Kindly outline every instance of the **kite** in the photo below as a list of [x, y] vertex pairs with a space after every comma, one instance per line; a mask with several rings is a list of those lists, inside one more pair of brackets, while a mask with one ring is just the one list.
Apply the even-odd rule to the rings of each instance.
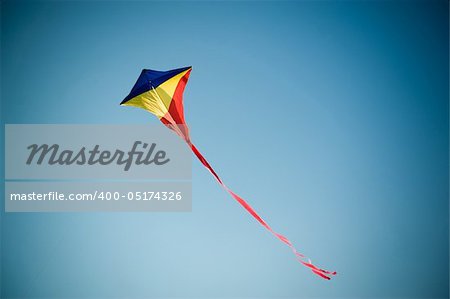
[[191, 141], [189, 130], [184, 118], [183, 97], [183, 93], [193, 67], [186, 67], [167, 71], [157, 71], [148, 69], [144, 69], [141, 73], [129, 94], [119, 105], [138, 107], [145, 110], [157, 116], [163, 124], [173, 131], [186, 142], [194, 154], [220, 185], [234, 199], [257, 221], [267, 230], [279, 240], [288, 246], [292, 251], [299, 262], [310, 269], [313, 273], [325, 279], [329, 280], [336, 272], [322, 269], [312, 264], [311, 260], [304, 255], [298, 252], [289, 239], [273, 230], [265, 220], [242, 198], [226, 186], [214, 169]]

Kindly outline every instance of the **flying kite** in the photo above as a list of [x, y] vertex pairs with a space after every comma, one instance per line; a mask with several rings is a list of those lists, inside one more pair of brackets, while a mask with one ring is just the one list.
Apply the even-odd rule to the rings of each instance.
[[255, 219], [266, 229], [278, 239], [289, 247], [293, 252], [297, 260], [305, 266], [309, 268], [312, 272], [325, 279], [329, 280], [337, 272], [328, 271], [317, 267], [305, 256], [297, 251], [289, 239], [273, 230], [249, 204], [242, 198], [226, 186], [213, 168], [191, 141], [189, 130], [184, 118], [183, 97], [183, 93], [193, 67], [186, 67], [167, 71], [157, 71], [148, 69], [144, 69], [141, 73], [129, 94], [119, 105], [132, 106], [141, 108], [157, 116], [165, 126], [172, 130], [184, 140], [198, 159], [209, 171], [223, 188]]

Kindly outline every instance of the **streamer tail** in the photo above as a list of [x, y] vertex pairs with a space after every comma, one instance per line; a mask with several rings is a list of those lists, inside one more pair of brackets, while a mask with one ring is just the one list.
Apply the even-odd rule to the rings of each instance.
[[306, 267], [308, 267], [313, 273], [326, 280], [330, 280], [332, 276], [336, 275], [336, 271], [330, 271], [319, 268], [313, 264], [307, 257], [297, 251], [297, 250], [290, 240], [285, 236], [274, 231], [268, 224], [255, 210], [249, 203], [226, 186], [219, 176], [213, 168], [206, 159], [192, 142], [190, 142], [189, 138], [185, 139], [194, 154], [203, 165], [213, 176], [222, 188], [224, 188], [231, 196], [234, 199], [257, 221], [267, 230], [278, 239], [289, 247], [295, 255], [297, 260]]

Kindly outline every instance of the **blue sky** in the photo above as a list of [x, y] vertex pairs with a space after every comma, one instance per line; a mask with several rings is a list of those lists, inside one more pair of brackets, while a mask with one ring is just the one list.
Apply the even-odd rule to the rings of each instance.
[[193, 213], [2, 213], [2, 293], [3, 297], [154, 298], [164, 297], [371, 298], [448, 298], [448, 222], [448, 3], [444, 1], [406, 1], [166, 2], [129, 2], [111, 1], [50, 2], [3, 1], [1, 9], [1, 123], [103, 123], [107, 124], [154, 123], [158, 121], [145, 111], [117, 105], [128, 93], [143, 68], [166, 70], [190, 65], [194, 67], [185, 94], [185, 115], [194, 141], [232, 189], [248, 200], [276, 230], [286, 235], [317, 264], [340, 272], [331, 282], [322, 281], [295, 262], [288, 249], [278, 242], [229, 198], [197, 161], [193, 161]]

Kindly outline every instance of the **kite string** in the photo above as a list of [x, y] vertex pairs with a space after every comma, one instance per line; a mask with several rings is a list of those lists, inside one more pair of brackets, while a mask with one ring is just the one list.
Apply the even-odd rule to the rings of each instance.
[[336, 271], [330, 271], [319, 268], [312, 264], [311, 260], [305, 261], [303, 260], [307, 258], [303, 254], [299, 253], [295, 247], [289, 239], [273, 230], [245, 200], [239, 196], [226, 186], [208, 162], [195, 146], [195, 145], [190, 142], [190, 140], [185, 140], [193, 152], [203, 165], [208, 169], [218, 182], [237, 202], [263, 226], [271, 233], [281, 241], [291, 248], [297, 260], [305, 266], [311, 269], [313, 273], [325, 279], [330, 280], [332, 275], [336, 275]]

